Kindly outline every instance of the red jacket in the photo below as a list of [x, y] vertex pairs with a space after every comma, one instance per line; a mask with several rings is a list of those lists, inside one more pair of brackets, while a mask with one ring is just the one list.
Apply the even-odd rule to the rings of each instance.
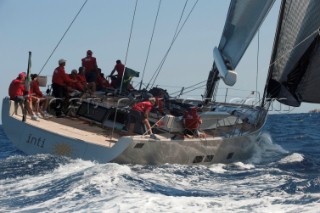
[[52, 83], [59, 84], [57, 85], [63, 86], [67, 85], [70, 81], [69, 76], [65, 73], [64, 66], [60, 66], [58, 67], [54, 70], [54, 72], [52, 78]]
[[77, 77], [77, 81], [81, 83], [82, 85], [86, 85], [87, 83], [85, 76], [86, 75], [78, 74]]
[[43, 94], [40, 90], [39, 86], [39, 82], [37, 80], [33, 80], [30, 84], [30, 94], [34, 94], [32, 95], [35, 96], [39, 98], [43, 97]]
[[97, 65], [96, 58], [91, 56], [88, 56], [82, 59], [82, 66], [85, 67], [85, 71], [88, 72], [95, 70], [97, 67]]
[[70, 87], [79, 91], [83, 91], [84, 87], [84, 86], [78, 79], [78, 75], [74, 75], [70, 74], [68, 75], [70, 79], [74, 80], [75, 81], [70, 81], [68, 84]]
[[152, 105], [150, 101], [143, 101], [145, 102], [140, 102], [135, 104], [132, 108], [132, 110], [140, 111], [141, 112], [145, 113], [149, 113], [152, 108]]
[[96, 81], [97, 86], [100, 86], [106, 88], [110, 87], [110, 85], [108, 81], [103, 77], [100, 75], [98, 75]]
[[201, 119], [199, 115], [198, 115], [196, 111], [191, 111], [193, 112], [188, 111], [184, 114], [183, 119], [184, 117], [185, 127], [186, 129], [190, 129], [190, 130], [194, 129], [198, 129], [200, 122], [201, 124]]
[[23, 96], [25, 91], [25, 86], [24, 81], [21, 81], [23, 80], [16, 78], [18, 79], [14, 79], [11, 83], [8, 90], [9, 95], [11, 100], [15, 99], [16, 96]]
[[116, 78], [121, 79], [122, 79], [123, 74], [124, 72], [125, 66], [122, 64], [116, 64], [114, 68], [117, 72], [118, 73], [118, 77]]

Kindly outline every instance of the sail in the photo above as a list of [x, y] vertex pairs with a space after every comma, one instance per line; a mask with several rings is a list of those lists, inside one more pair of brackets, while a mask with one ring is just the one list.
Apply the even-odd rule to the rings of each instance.
[[221, 53], [224, 58], [228, 63], [229, 69], [235, 69], [254, 36], [271, 8], [275, 0], [266, 0], [262, 1], [252, 0], [233, 0], [230, 4], [227, 18], [223, 32], [218, 49], [219, 49]]
[[269, 70], [269, 74], [266, 87], [267, 97], [276, 99], [280, 102], [288, 105], [297, 107], [300, 106], [301, 102], [320, 103], [320, 94], [319, 90], [320, 80], [320, 40], [319, 36], [320, 18], [319, 12], [320, 10], [320, 0], [305, 0], [301, 1], [289, 0], [283, 0], [281, 6], [276, 35]]
[[[225, 67], [230, 70], [234, 70], [238, 64], [257, 31], [271, 8], [275, 0], [231, 0], [226, 21], [222, 35], [218, 48], [221, 57], [218, 57], [223, 59], [222, 63], [218, 62], [216, 58], [211, 71], [208, 78], [207, 83], [205, 95], [205, 100], [210, 100], [214, 94], [217, 83], [221, 76], [217, 74], [222, 71], [217, 68], [220, 67]], [[223, 71], [227, 74], [230, 74], [230, 72]], [[216, 53], [218, 51], [213, 51]]]

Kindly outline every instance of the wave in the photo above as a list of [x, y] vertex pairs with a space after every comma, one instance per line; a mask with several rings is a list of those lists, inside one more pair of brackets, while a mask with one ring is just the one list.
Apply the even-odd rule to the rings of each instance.
[[[157, 166], [145, 165], [122, 165], [110, 163], [100, 164], [91, 161], [73, 160], [47, 155], [37, 155], [35, 156], [14, 156], [6, 159], [11, 169], [16, 164], [21, 168], [20, 175], [8, 176], [0, 180], [1, 191], [5, 193], [0, 194], [0, 212], [22, 212], [69, 212], [73, 211], [88, 212], [178, 212], [184, 211], [191, 212], [210, 212], [214, 211], [231, 212], [249, 211], [254, 212], [269, 212], [271, 207], [274, 211], [285, 211], [296, 210], [294, 206], [302, 202], [304, 206], [314, 207], [315, 198], [320, 196], [319, 180], [315, 178], [312, 182], [302, 183], [303, 178], [292, 176], [293, 182], [288, 182], [288, 173], [271, 164], [257, 165], [247, 163], [219, 164], [210, 166], [166, 165]], [[307, 193], [312, 192], [314, 197], [308, 202], [304, 194], [299, 194], [298, 189], [303, 189]], [[292, 189], [291, 195], [286, 194]], [[303, 187], [311, 183], [310, 187]]]
[[281, 146], [273, 142], [271, 135], [267, 132], [262, 132], [259, 136], [256, 144], [254, 147], [253, 154], [251, 158], [246, 161], [246, 163], [253, 164], [265, 164], [271, 162], [278, 161], [276, 160], [289, 152], [286, 150]]
[[278, 162], [281, 164], [285, 164], [297, 162], [302, 162], [304, 160], [304, 156], [302, 154], [296, 153], [294, 153], [290, 155], [283, 158]]
[[[318, 134], [319, 119], [315, 116], [308, 116], [295, 115], [291, 116], [272, 117], [264, 131], [260, 136], [253, 151], [253, 157], [247, 161], [228, 164], [217, 164], [206, 166], [173, 165], [169, 164], [159, 166], [147, 165], [121, 165], [109, 163], [103, 164], [89, 161], [77, 160], [49, 155], [39, 155], [27, 156], [20, 152], [4, 138], [0, 138], [2, 147], [7, 147], [0, 150], [0, 212], [147, 212], [271, 212], [314, 212], [319, 208], [320, 192], [319, 170], [320, 166]], [[291, 118], [300, 124], [294, 125], [285, 125]], [[302, 134], [300, 129], [308, 129], [306, 133]]]

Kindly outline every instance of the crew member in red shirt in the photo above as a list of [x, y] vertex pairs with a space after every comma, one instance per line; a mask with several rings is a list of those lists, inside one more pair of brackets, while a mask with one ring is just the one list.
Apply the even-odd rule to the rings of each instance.
[[[25, 106], [27, 110], [33, 120], [38, 120], [38, 117], [34, 115], [34, 114], [32, 111], [29, 100], [27, 100], [27, 105], [24, 105], [26, 96], [24, 96], [26, 92], [25, 84], [26, 74], [23, 72], [21, 72], [16, 79], [13, 80], [10, 85], [8, 91], [9, 95], [11, 100], [13, 100], [20, 105], [21, 109], [24, 109]], [[17, 115], [17, 109], [16, 107], [15, 112]]]
[[100, 68], [97, 69], [97, 74], [96, 89], [98, 91], [105, 91], [107, 90], [105, 89], [110, 87], [110, 85], [107, 79], [104, 78], [104, 74], [102, 73]]
[[32, 80], [30, 84], [30, 93], [31, 95], [36, 97], [41, 98], [43, 97], [43, 93], [41, 92], [38, 79], [38, 75], [36, 74], [31, 74], [31, 80]]
[[52, 78], [52, 85], [53, 93], [54, 97], [61, 98], [67, 97], [67, 86], [70, 82], [71, 80], [65, 71], [66, 60], [62, 59], [61, 58], [58, 62], [59, 66], [54, 70]]
[[22, 72], [22, 73], [19, 74], [17, 78], [12, 81], [9, 87], [9, 91], [8, 91], [10, 98], [10, 99], [15, 101], [20, 102], [24, 101], [25, 83], [26, 74]]
[[185, 135], [190, 137], [191, 136], [199, 137], [200, 135], [198, 129], [201, 123], [202, 125], [202, 120], [198, 114], [197, 113], [197, 107], [193, 107], [188, 111], [186, 111], [183, 117], [184, 119], [184, 123], [185, 127], [184, 134]]
[[[61, 58], [58, 62], [59, 66], [54, 70], [52, 78], [52, 82], [53, 96], [57, 98], [64, 98], [68, 96], [68, 87], [67, 87], [69, 83], [75, 80], [71, 80], [67, 74], [66, 73], [64, 68], [66, 64], [66, 60], [62, 59]], [[57, 118], [58, 117], [64, 116], [61, 110], [61, 104], [63, 104], [64, 103], [58, 100], [60, 99], [57, 99], [55, 103], [56, 104], [55, 109]]]
[[74, 82], [70, 82], [69, 86], [74, 90], [78, 90], [78, 91], [82, 92], [84, 91], [84, 87], [82, 83], [80, 82], [78, 77], [78, 73], [76, 69], [73, 69], [71, 72], [71, 74], [69, 74], [69, 78], [73, 80], [74, 80]]
[[88, 85], [88, 84], [85, 77], [85, 68], [83, 67], [79, 67], [78, 72], [79, 70], [77, 77], [78, 82], [80, 82], [84, 88], [85, 89], [87, 89]]
[[123, 65], [121, 61], [122, 60], [117, 60], [113, 70], [111, 72], [109, 76], [111, 77], [114, 73], [116, 70], [117, 72], [117, 77], [115, 85], [116, 88], [119, 88], [121, 85], [122, 77], [124, 73], [125, 67], [124, 63]]
[[129, 115], [129, 123], [128, 121], [129, 127], [129, 132], [131, 135], [134, 131], [135, 132], [139, 134], [143, 134], [147, 131], [144, 130], [143, 124], [145, 124], [147, 128], [147, 130], [150, 134], [151, 137], [155, 137], [153, 134], [148, 118], [149, 117], [149, 113], [155, 103], [155, 98], [151, 97], [149, 100], [137, 103], [131, 108]]
[[96, 81], [97, 76], [96, 69], [98, 68], [96, 58], [92, 56], [93, 52], [90, 50], [87, 51], [87, 55], [86, 57], [82, 59], [82, 66], [83, 68], [84, 66], [86, 74], [85, 72], [86, 79], [88, 83], [95, 83]]
[[51, 117], [46, 110], [47, 110], [49, 101], [47, 97], [43, 96], [43, 94], [40, 89], [38, 78], [38, 75], [36, 74], [32, 74], [31, 76], [30, 91], [30, 96], [32, 101], [35, 105], [35, 108], [36, 116], [40, 117], [39, 114], [39, 112], [42, 116], [42, 117], [46, 119]]

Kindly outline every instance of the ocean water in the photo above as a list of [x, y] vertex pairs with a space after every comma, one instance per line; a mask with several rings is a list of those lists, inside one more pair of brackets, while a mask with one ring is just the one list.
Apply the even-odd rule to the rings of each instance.
[[270, 115], [255, 149], [254, 156], [245, 162], [238, 162], [231, 164], [219, 164], [208, 166], [165, 165], [159, 166], [121, 165], [112, 163], [100, 164], [93, 162], [46, 155], [27, 156], [15, 148], [6, 137], [0, 125], [0, 212], [140, 212], [265, 212], [320, 212], [320, 114], [288, 114], [286, 115]]

